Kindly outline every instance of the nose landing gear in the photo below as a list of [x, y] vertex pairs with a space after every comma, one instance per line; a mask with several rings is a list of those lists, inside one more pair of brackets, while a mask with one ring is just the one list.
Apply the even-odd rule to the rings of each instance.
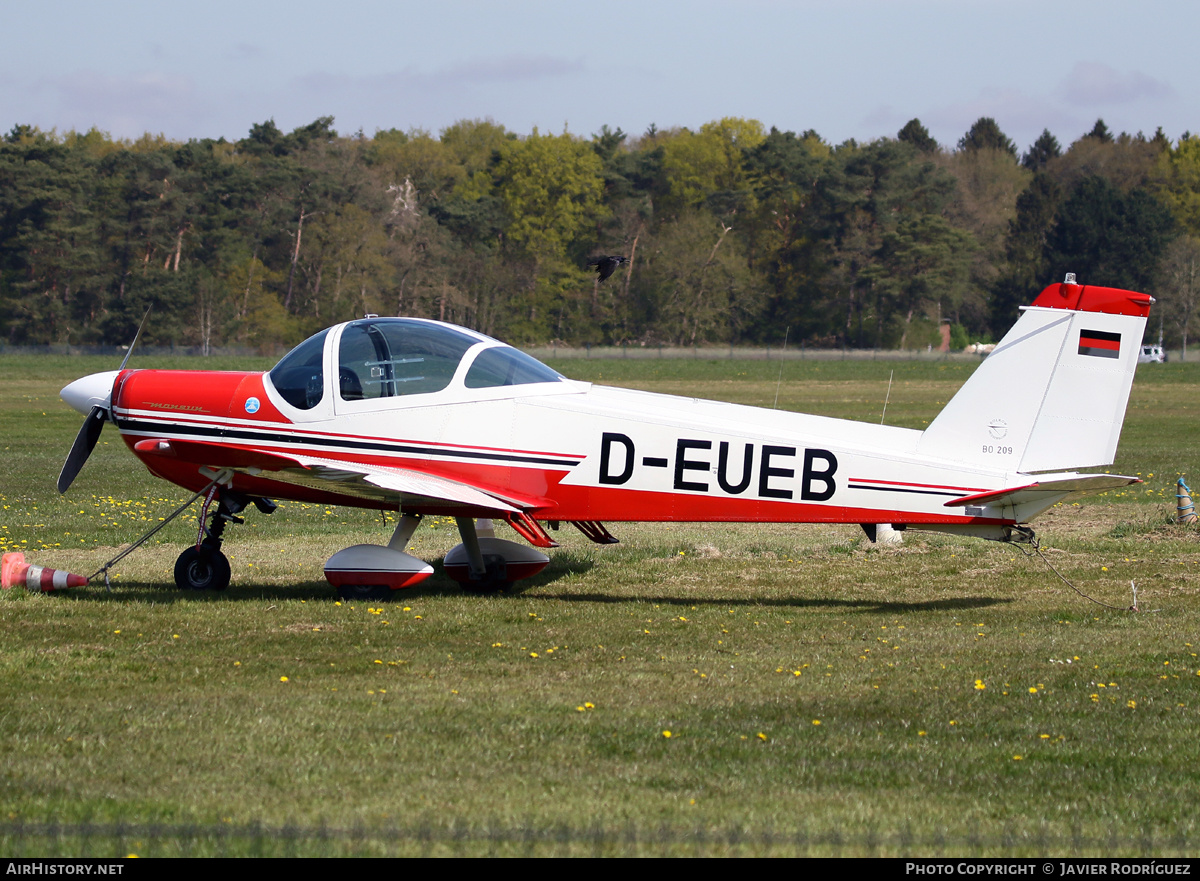
[[[236, 515], [252, 502], [264, 513], [272, 513], [276, 507], [275, 503], [263, 498], [250, 498], [237, 493], [227, 491], [219, 494], [217, 509], [209, 516], [209, 508], [213, 499], [211, 495], [206, 501], [200, 516], [200, 536], [196, 545], [183, 551], [177, 560], [174, 569], [174, 578], [177, 587], [182, 590], [209, 590], [220, 591], [227, 588], [231, 579], [231, 569], [227, 558], [221, 551], [224, 530], [228, 523], [243, 523], [244, 519]], [[204, 525], [205, 517], [210, 517], [208, 525]]]

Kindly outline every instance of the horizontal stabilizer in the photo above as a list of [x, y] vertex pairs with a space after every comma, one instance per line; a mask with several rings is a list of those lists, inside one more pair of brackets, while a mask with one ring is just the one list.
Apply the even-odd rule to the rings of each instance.
[[1139, 478], [1119, 475], [1101, 474], [1083, 474], [1054, 479], [1042, 480], [1020, 486], [989, 491], [954, 499], [945, 503], [945, 507], [980, 506], [1002, 502], [1015, 506], [1044, 499], [1047, 494], [1070, 496], [1106, 491], [1142, 482]]

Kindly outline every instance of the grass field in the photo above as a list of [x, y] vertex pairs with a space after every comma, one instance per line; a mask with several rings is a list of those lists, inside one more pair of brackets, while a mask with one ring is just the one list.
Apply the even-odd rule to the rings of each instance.
[[[1035, 521], [1046, 558], [1098, 606], [1012, 546], [909, 532], [901, 549], [872, 547], [856, 526], [609, 525], [622, 544], [599, 548], [566, 527], [550, 566], [515, 596], [467, 597], [441, 572], [391, 604], [337, 603], [321, 572], [326, 558], [349, 543], [385, 541], [392, 527], [375, 513], [284, 503], [272, 518], [253, 512], [225, 537], [235, 582], [223, 595], [183, 595], [172, 586], [171, 565], [197, 528], [190, 512], [118, 566], [111, 594], [100, 585], [48, 597], [10, 590], [0, 597], [0, 852], [7, 854], [342, 854], [1196, 854], [1200, 781], [1200, 547], [1197, 529], [1172, 525], [1175, 478], [1197, 468], [1200, 364], [1140, 368], [1114, 470], [1143, 476], [1145, 485], [1060, 506]], [[0, 427], [6, 474], [0, 481], [0, 547], [25, 550], [33, 562], [89, 574], [187, 497], [150, 477], [109, 429], [67, 497], [53, 483], [81, 419], [58, 400], [58, 389], [77, 375], [113, 367], [103, 359], [0, 356]], [[887, 423], [922, 428], [970, 373], [964, 363], [786, 362], [757, 362], [722, 361], [573, 361], [554, 365], [580, 379], [762, 405], [793, 409], [878, 422], [893, 369]], [[451, 522], [435, 523], [415, 535], [416, 554], [435, 563], [459, 540]], [[1142, 612], [1128, 612], [1134, 580]]]

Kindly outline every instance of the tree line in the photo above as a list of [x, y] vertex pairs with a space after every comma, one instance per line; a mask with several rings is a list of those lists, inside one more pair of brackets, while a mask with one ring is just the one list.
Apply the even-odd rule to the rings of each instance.
[[[627, 344], [804, 343], [811, 347], [924, 348], [949, 323], [955, 344], [1002, 335], [1040, 288], [1072, 271], [1082, 283], [1132, 288], [1156, 295], [1169, 342], [1186, 344], [1200, 281], [1200, 136], [1113, 135], [1101, 121], [1064, 149], [1048, 130], [1022, 153], [991, 118], [980, 118], [953, 148], [943, 148], [915, 118], [891, 138], [831, 145], [812, 130], [798, 134], [739, 117], [631, 136], [606, 126], [587, 139], [573, 134], [515, 133], [490, 120], [459, 121], [435, 135], [421, 129], [340, 135], [326, 116], [286, 134], [271, 121], [253, 125], [246, 138], [175, 141], [149, 135], [127, 142], [98, 131], [57, 133], [19, 125], [0, 140], [0, 339], [12, 344], [129, 342], [147, 306], [155, 307], [146, 340], [160, 344], [278, 348], [332, 323], [372, 313], [422, 316], [459, 323], [516, 343]], [[585, 264], [598, 254], [624, 254], [630, 261], [602, 284]]]

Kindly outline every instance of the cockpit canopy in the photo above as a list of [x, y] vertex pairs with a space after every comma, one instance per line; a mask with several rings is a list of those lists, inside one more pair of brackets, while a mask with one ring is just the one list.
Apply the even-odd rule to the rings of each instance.
[[[561, 381], [561, 375], [532, 357], [488, 337], [448, 325], [416, 319], [398, 318], [369, 318], [342, 325], [335, 361], [337, 393], [343, 402], [436, 393], [449, 387], [465, 358], [471, 361], [462, 381], [468, 390]], [[271, 382], [282, 398], [298, 409], [307, 410], [317, 406], [325, 394], [324, 351], [327, 337], [336, 328], [328, 328], [310, 338], [285, 355], [269, 373]]]

